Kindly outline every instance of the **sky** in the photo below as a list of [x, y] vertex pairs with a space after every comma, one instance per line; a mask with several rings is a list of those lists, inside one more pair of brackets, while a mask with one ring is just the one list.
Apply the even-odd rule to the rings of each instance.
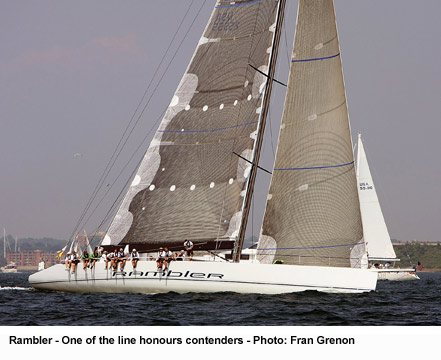
[[[147, 148], [153, 133], [189, 62], [215, 4], [215, 0], [171, 0], [167, 1], [135, 0], [62, 0], [18, 1], [0, 0], [0, 226], [14, 237], [48, 237], [67, 239], [73, 232], [144, 93], [143, 107], [151, 98], [141, 118], [135, 115], [136, 127], [78, 230], [95, 231], [119, 194]], [[344, 74], [353, 139], [361, 132], [381, 204], [391, 237], [403, 241], [440, 241], [438, 222], [441, 218], [441, 145], [439, 138], [441, 131], [441, 25], [439, 20], [441, 1], [437, 0], [370, 0], [361, 1], [335, 0], [335, 4]], [[271, 170], [284, 99], [284, 87], [275, 86], [260, 166]], [[287, 78], [297, 11], [297, 0], [287, 0], [287, 14], [282, 37], [276, 76], [283, 83]], [[247, 234], [258, 236], [270, 177], [263, 172], [258, 179], [252, 217]]]

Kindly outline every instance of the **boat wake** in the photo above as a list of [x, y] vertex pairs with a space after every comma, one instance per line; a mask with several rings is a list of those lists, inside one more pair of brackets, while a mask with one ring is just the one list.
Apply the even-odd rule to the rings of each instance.
[[31, 291], [34, 289], [30, 287], [0, 287], [0, 291], [7, 290], [12, 290], [27, 291]]

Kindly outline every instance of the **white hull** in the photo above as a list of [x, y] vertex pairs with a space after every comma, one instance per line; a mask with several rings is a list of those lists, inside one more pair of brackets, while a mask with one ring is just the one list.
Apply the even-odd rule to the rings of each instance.
[[34, 274], [29, 277], [30, 285], [37, 289], [73, 292], [144, 293], [162, 293], [171, 291], [180, 293], [193, 292], [227, 292], [272, 294], [287, 293], [311, 290], [336, 293], [355, 293], [366, 292], [375, 290], [377, 278], [376, 274], [366, 269], [359, 269], [263, 264], [183, 261], [178, 261], [171, 263], [169, 270], [158, 274], [155, 261], [138, 262], [137, 273], [133, 273], [132, 265], [127, 263], [124, 276], [121, 271], [105, 270], [103, 263], [97, 263], [95, 269], [83, 270], [81, 264], [74, 275], [65, 270], [64, 265], [56, 265]]
[[1, 272], [4, 273], [17, 273], [17, 269], [7, 269], [1, 268]]
[[416, 273], [414, 269], [379, 269], [373, 268], [369, 270], [377, 273], [378, 275], [378, 280], [404, 281], [415, 280], [416, 280], [420, 279]]

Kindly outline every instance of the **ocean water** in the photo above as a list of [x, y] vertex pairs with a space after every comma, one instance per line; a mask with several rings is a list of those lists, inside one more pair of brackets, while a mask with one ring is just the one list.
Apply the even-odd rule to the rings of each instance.
[[424, 326], [441, 325], [441, 273], [419, 273], [421, 279], [417, 281], [401, 282], [379, 281], [375, 292], [360, 294], [328, 294], [312, 291], [279, 295], [268, 295], [225, 293], [204, 294], [198, 293], [181, 294], [173, 293], [148, 295], [134, 294], [79, 294], [39, 291], [32, 289], [27, 280], [31, 272], [20, 272], [15, 274], [0, 273], [0, 325], [114, 325], [161, 326], [214, 325], [253, 325], [257, 326], [280, 325], [300, 326], [307, 325], [331, 326], [348, 325], [366, 326], [403, 325]]

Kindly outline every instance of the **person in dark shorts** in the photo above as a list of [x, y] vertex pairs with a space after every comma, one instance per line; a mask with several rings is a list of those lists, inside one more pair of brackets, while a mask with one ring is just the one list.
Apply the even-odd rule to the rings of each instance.
[[163, 248], [162, 247], [159, 249], [158, 256], [158, 257], [156, 261], [158, 270], [162, 270], [166, 255], [166, 254]]
[[83, 252], [81, 259], [82, 259], [83, 263], [83, 270], [84, 270], [88, 267], [89, 263], [89, 255], [86, 249]]
[[139, 260], [140, 257], [138, 252], [137, 252], [135, 248], [134, 248], [130, 254], [130, 259], [132, 263], [133, 270], [136, 270], [137, 264]]
[[98, 248], [95, 248], [94, 252], [91, 254], [89, 254], [89, 267], [92, 269], [97, 261], [100, 259], [101, 255], [100, 256]]
[[186, 252], [187, 257], [189, 257], [191, 261], [193, 256], [193, 251], [194, 245], [191, 241], [186, 239], [184, 242], [184, 248]]
[[165, 247], [164, 252], [165, 253], [164, 262], [165, 267], [164, 270], [167, 270], [168, 268], [169, 263], [174, 260], [174, 256], [173, 252], [168, 249], [168, 247]]
[[124, 248], [120, 248], [118, 253], [117, 254], [117, 262], [120, 263], [120, 269], [122, 273], [124, 270], [125, 265], [127, 260], [127, 256], [123, 249]]
[[77, 265], [80, 261], [79, 257], [75, 250], [73, 250], [71, 255], [70, 258], [72, 274], [74, 274], [76, 270], [76, 267]]

